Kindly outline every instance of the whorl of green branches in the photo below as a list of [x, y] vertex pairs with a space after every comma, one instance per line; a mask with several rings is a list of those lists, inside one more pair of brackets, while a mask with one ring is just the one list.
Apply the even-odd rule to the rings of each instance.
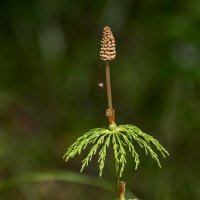
[[69, 147], [63, 158], [67, 161], [72, 158], [78, 154], [80, 155], [82, 151], [86, 149], [90, 144], [91, 148], [85, 159], [83, 159], [82, 164], [81, 173], [92, 159], [94, 155], [98, 153], [99, 157], [98, 161], [100, 174], [98, 175], [102, 176], [102, 172], [103, 170], [106, 157], [107, 150], [111, 144], [112, 146], [115, 160], [119, 167], [119, 177], [121, 177], [125, 167], [127, 161], [126, 156], [127, 149], [131, 154], [134, 159], [135, 163], [135, 169], [137, 169], [140, 162], [139, 158], [139, 154], [137, 152], [135, 148], [135, 144], [137, 143], [139, 147], [144, 148], [146, 155], [150, 154], [152, 158], [156, 161], [160, 168], [161, 166], [157, 153], [152, 149], [153, 145], [157, 151], [161, 153], [163, 157], [167, 157], [165, 156], [170, 154], [168, 152], [158, 141], [151, 136], [145, 133], [135, 126], [131, 125], [118, 125], [114, 130], [110, 130], [102, 128], [97, 128], [93, 129], [86, 133], [82, 136], [78, 138], [76, 142]]

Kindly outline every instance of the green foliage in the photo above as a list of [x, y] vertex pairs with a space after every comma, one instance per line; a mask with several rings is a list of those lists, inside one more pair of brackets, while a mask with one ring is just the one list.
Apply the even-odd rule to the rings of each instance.
[[150, 154], [152, 158], [153, 158], [161, 168], [161, 165], [157, 154], [152, 148], [153, 145], [157, 151], [161, 153], [163, 157], [169, 154], [167, 150], [160, 144], [158, 140], [155, 139], [151, 136], [145, 133], [135, 126], [131, 125], [119, 125], [113, 130], [106, 129], [102, 128], [97, 128], [93, 129], [86, 133], [82, 136], [78, 138], [76, 142], [69, 147], [63, 158], [67, 161], [72, 158], [78, 154], [80, 155], [82, 151], [86, 149], [88, 145], [92, 145], [91, 149], [86, 157], [82, 162], [82, 166], [81, 171], [82, 172], [92, 159], [94, 155], [98, 153], [99, 157], [98, 161], [100, 174], [98, 175], [102, 176], [102, 174], [105, 162], [107, 150], [112, 143], [112, 145], [115, 161], [119, 167], [119, 177], [121, 177], [123, 173], [127, 161], [126, 158], [126, 151], [128, 150], [131, 154], [134, 159], [135, 163], [135, 169], [137, 169], [140, 162], [139, 158], [139, 154], [137, 152], [135, 148], [135, 142], [140, 147], [144, 149], [146, 154]]

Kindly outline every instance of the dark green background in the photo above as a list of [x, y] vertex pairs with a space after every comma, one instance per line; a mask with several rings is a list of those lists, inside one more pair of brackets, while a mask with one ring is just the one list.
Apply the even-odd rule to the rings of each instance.
[[[112, 0], [107, 1], [69, 0], [28, 1], [24, 0], [12, 1], [1, 0], [0, 7], [0, 178], [1, 184], [9, 178], [33, 172], [42, 172], [58, 170], [68, 170], [79, 171], [81, 164], [81, 157], [73, 160], [67, 164], [61, 159], [67, 147], [80, 135], [92, 128], [107, 126], [105, 111], [107, 105], [105, 88], [99, 88], [98, 83], [104, 81], [104, 66], [98, 56], [103, 25], [108, 25], [112, 28], [117, 44], [117, 58], [111, 62], [111, 76], [114, 108], [116, 108], [116, 120], [118, 124], [131, 124], [139, 126], [141, 129], [159, 139], [162, 144], [168, 149], [171, 155], [165, 160], [161, 160], [163, 166], [160, 170], [153, 160], [145, 156], [141, 158], [141, 164], [138, 170], [134, 170], [133, 160], [129, 159], [123, 179], [127, 182], [127, 188], [145, 200], [200, 200], [200, 173], [199, 168], [200, 152], [199, 148], [200, 142], [200, 9], [200, 0], [160, 0], [128, 1]], [[49, 182], [20, 185], [0, 192], [0, 200], [32, 200], [97, 199], [114, 199], [110, 193], [96, 188], [69, 183]], [[114, 170], [110, 154], [106, 165], [103, 176], [107, 180], [114, 180]], [[96, 162], [92, 162], [84, 173], [98, 177], [98, 169]]]

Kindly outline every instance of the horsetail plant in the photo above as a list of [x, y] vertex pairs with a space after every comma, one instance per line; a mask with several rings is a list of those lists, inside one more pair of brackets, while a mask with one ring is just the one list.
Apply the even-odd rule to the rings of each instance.
[[160, 168], [161, 165], [157, 154], [153, 147], [165, 158], [169, 154], [167, 150], [152, 136], [145, 133], [140, 129], [133, 125], [121, 125], [117, 126], [115, 122], [115, 110], [113, 109], [112, 102], [109, 61], [114, 60], [116, 56], [115, 40], [111, 30], [107, 25], [103, 30], [103, 34], [101, 42], [100, 55], [100, 59], [105, 62], [106, 81], [107, 93], [108, 107], [106, 111], [106, 115], [108, 120], [109, 125], [109, 129], [103, 128], [98, 128], [92, 129], [87, 132], [77, 139], [67, 150], [63, 157], [67, 161], [71, 158], [81, 154], [89, 145], [90, 149], [88, 154], [82, 162], [81, 172], [87, 167], [89, 163], [92, 159], [95, 154], [99, 155], [98, 161], [99, 169], [99, 174], [101, 178], [104, 167], [107, 150], [110, 146], [112, 146], [115, 163], [117, 184], [118, 198], [120, 200], [125, 200], [125, 182], [119, 180], [123, 174], [127, 161], [126, 155], [128, 150], [135, 161], [135, 170], [137, 169], [140, 162], [139, 155], [135, 147], [136, 145], [144, 149], [146, 155], [149, 154], [157, 163]]

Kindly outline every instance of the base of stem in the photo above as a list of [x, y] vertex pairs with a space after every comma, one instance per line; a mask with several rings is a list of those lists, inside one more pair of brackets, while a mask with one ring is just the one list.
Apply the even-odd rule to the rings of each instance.
[[120, 181], [118, 184], [118, 196], [119, 200], [125, 200], [125, 189], [126, 183], [124, 181]]

